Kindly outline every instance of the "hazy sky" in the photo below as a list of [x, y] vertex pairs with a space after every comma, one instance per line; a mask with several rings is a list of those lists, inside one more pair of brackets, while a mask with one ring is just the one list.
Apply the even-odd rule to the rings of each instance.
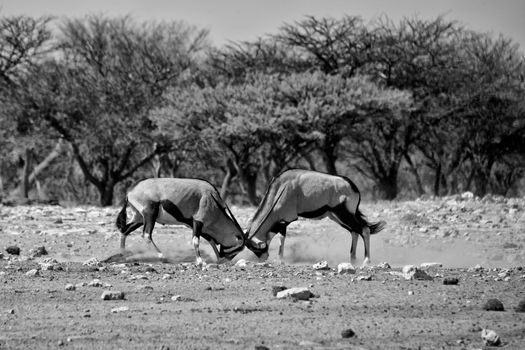
[[48, 15], [79, 17], [87, 14], [130, 15], [138, 19], [181, 20], [210, 30], [211, 38], [216, 45], [222, 45], [228, 41], [251, 40], [268, 33], [275, 33], [283, 23], [291, 23], [301, 19], [306, 15], [340, 17], [344, 14], [360, 16], [367, 21], [381, 15], [386, 15], [390, 18], [396, 20], [406, 16], [410, 17], [416, 15], [421, 18], [434, 18], [439, 15], [445, 15], [446, 19], [458, 21], [466, 27], [480, 31], [506, 35], [520, 44], [521, 51], [525, 52], [525, 0], [360, 0], [190, 0], [20, 0], [0, 0], [0, 15], [25, 14], [33, 16]]

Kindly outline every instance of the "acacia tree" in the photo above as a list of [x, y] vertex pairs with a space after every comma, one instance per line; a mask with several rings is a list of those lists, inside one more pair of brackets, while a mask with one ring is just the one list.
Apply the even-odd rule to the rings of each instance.
[[34, 119], [42, 119], [71, 145], [75, 157], [86, 179], [95, 186], [100, 194], [100, 203], [105, 206], [112, 205], [115, 185], [125, 179], [130, 177], [140, 168], [152, 160], [155, 155], [166, 152], [168, 148], [152, 136], [152, 126], [147, 117], [148, 113], [158, 104], [164, 91], [178, 80], [183, 72], [191, 67], [206, 42], [206, 32], [177, 22], [169, 23], [149, 23], [137, 24], [127, 17], [113, 19], [102, 16], [92, 16], [85, 19], [67, 20], [62, 27], [60, 40], [61, 56], [32, 72], [33, 79], [27, 81], [26, 88], [28, 100], [25, 112]]
[[[11, 190], [10, 197], [21, 197], [27, 199], [30, 187], [41, 172], [60, 154], [62, 143], [58, 142], [54, 145], [48, 141], [50, 135], [37, 125], [22, 117], [21, 109], [23, 94], [20, 93], [20, 85], [30, 69], [37, 64], [52, 50], [49, 23], [53, 21], [51, 17], [34, 18], [26, 16], [11, 16], [7, 17], [0, 17], [0, 121], [2, 125], [0, 129], [0, 156], [2, 160], [2, 169], [0, 169], [0, 193], [3, 189], [2, 177], [7, 174], [8, 182], [15, 184], [15, 188]], [[19, 180], [15, 180], [16, 174], [12, 170], [19, 168]]]

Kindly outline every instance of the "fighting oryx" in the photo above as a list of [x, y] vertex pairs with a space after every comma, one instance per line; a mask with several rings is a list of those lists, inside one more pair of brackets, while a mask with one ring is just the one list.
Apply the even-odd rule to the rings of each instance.
[[350, 232], [352, 236], [350, 255], [353, 264], [356, 259], [356, 249], [359, 235], [363, 237], [365, 252], [365, 258], [363, 265], [370, 263], [370, 235], [380, 231], [385, 227], [385, 222], [371, 223], [367, 222], [364, 216], [359, 210], [359, 206], [361, 198], [359, 190], [351, 180], [342, 176], [336, 176], [309, 170], [294, 169], [285, 171], [272, 180], [252, 220], [247, 233], [247, 247], [260, 258], [267, 259], [269, 246], [272, 239], [278, 232], [282, 235], [279, 250], [279, 257], [282, 262], [287, 225], [301, 217], [321, 219], [327, 216]]
[[[142, 236], [150, 244], [154, 247], [162, 258], [162, 253], [152, 240], [152, 234], [155, 222], [162, 224], [185, 224], [193, 229], [192, 241], [196, 256], [196, 261], [199, 266], [203, 264], [199, 249], [199, 242], [201, 236], [209, 242], [215, 253], [219, 263], [223, 257], [231, 261], [244, 247], [244, 233], [228, 207], [221, 198], [216, 188], [206, 181], [198, 179], [174, 178], [153, 178], [140, 181], [129, 190], [123, 207], [118, 216], [116, 224], [121, 233], [120, 248], [124, 251], [126, 238], [129, 233], [144, 225]], [[134, 213], [127, 223], [127, 209], [128, 205]], [[218, 244], [221, 250], [216, 249]]]

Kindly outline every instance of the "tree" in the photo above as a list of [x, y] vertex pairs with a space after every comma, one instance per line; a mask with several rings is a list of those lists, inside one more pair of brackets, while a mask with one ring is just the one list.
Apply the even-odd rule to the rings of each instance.
[[145, 23], [138, 25], [127, 17], [113, 19], [102, 16], [92, 16], [85, 19], [67, 20], [62, 27], [60, 41], [61, 55], [34, 70], [26, 85], [27, 103], [25, 113], [34, 120], [43, 120], [72, 146], [73, 153], [87, 180], [95, 186], [100, 194], [100, 203], [105, 206], [112, 205], [115, 185], [128, 178], [157, 155], [168, 151], [169, 147], [158, 142], [153, 135], [153, 127], [147, 118], [148, 114], [160, 101], [163, 93], [168, 87], [176, 83], [186, 69], [191, 68], [195, 58], [205, 45], [206, 32], [177, 22], [169, 23]]

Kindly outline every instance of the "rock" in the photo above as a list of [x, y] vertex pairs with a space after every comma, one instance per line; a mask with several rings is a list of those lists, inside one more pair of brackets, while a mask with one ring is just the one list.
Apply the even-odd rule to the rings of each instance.
[[338, 274], [355, 274], [356, 272], [356, 270], [352, 264], [347, 262], [342, 262], [344, 263], [340, 263], [337, 268]]
[[288, 289], [287, 287], [283, 286], [273, 286], [272, 288], [272, 292], [273, 296], [277, 296], [277, 293], [285, 290]]
[[38, 269], [34, 269], [30, 270], [26, 272], [26, 276], [35, 277], [40, 275], [40, 273]]
[[379, 264], [378, 263], [377, 267], [383, 269], [390, 269], [391, 267], [389, 263], [387, 262], [383, 262]]
[[48, 271], [58, 270], [62, 270], [62, 268], [57, 260], [53, 258], [46, 258], [39, 262], [41, 269], [41, 270]]
[[256, 345], [254, 349], [257, 350], [269, 350], [271, 349], [263, 345]]
[[434, 279], [425, 272], [419, 269], [413, 265], [407, 265], [403, 267], [402, 271], [403, 277], [407, 280], [431, 280]]
[[76, 289], [75, 285], [71, 284], [68, 284], [65, 286], [65, 290], [69, 291], [73, 291], [76, 290]]
[[370, 275], [361, 275], [357, 277], [356, 280], [361, 281], [361, 280], [366, 281], [370, 281], [372, 280], [372, 276]]
[[88, 283], [88, 286], [93, 287], [101, 287], [103, 286], [102, 282], [98, 279], [93, 279], [92, 281]]
[[238, 260], [235, 264], [236, 267], [244, 268], [247, 267], [247, 261], [245, 259], [242, 259]]
[[459, 283], [459, 279], [454, 277], [446, 277], [445, 279], [444, 277], [443, 284], [446, 285], [457, 285]]
[[99, 267], [103, 266], [102, 263], [96, 258], [94, 257], [82, 263], [83, 266]]
[[504, 311], [504, 307], [501, 301], [495, 298], [494, 298], [487, 300], [487, 302], [483, 305], [483, 309], [489, 311]]
[[29, 256], [32, 258], [40, 257], [44, 255], [48, 255], [48, 253], [45, 247], [43, 246], [29, 250]]
[[355, 332], [351, 329], [346, 329], [341, 332], [342, 338], [350, 338], [355, 336]]
[[175, 295], [171, 297], [171, 300], [174, 301], [191, 302], [195, 302], [196, 300], [192, 298], [186, 297], [184, 297], [180, 295]]
[[129, 307], [127, 306], [123, 306], [119, 307], [113, 308], [111, 310], [111, 313], [115, 313], [129, 311]]
[[0, 252], [0, 260], [4, 259], [4, 257], [3, 253]]
[[495, 331], [487, 329], [483, 329], [481, 332], [481, 337], [483, 341], [486, 346], [498, 346], [502, 343], [499, 336]]
[[168, 274], [164, 274], [161, 279], [164, 280], [172, 279], [172, 275]]
[[522, 299], [518, 304], [518, 305], [515, 309], [516, 312], [525, 312], [525, 299]]
[[6, 252], [11, 255], [20, 255], [20, 248], [17, 246], [13, 246], [15, 245], [6, 247]]
[[219, 269], [219, 265], [215, 263], [208, 263], [210, 264], [203, 265], [202, 269], [205, 271], [211, 270], [214, 269]]
[[313, 269], [316, 270], [329, 270], [330, 268], [327, 261], [320, 261], [312, 266]]
[[427, 263], [422, 263], [420, 264], [420, 268], [428, 268], [437, 267], [441, 267], [443, 266], [442, 263], [436, 262], [425, 262]]
[[470, 200], [474, 198], [474, 194], [472, 192], [468, 191], [466, 191], [461, 194], [460, 198], [464, 200]]
[[291, 298], [299, 300], [309, 300], [310, 298], [315, 296], [308, 288], [304, 287], [296, 287], [288, 289], [278, 292], [276, 296], [278, 299]]
[[125, 295], [124, 294], [123, 292], [119, 291], [104, 291], [101, 296], [101, 299], [104, 300], [123, 300]]

